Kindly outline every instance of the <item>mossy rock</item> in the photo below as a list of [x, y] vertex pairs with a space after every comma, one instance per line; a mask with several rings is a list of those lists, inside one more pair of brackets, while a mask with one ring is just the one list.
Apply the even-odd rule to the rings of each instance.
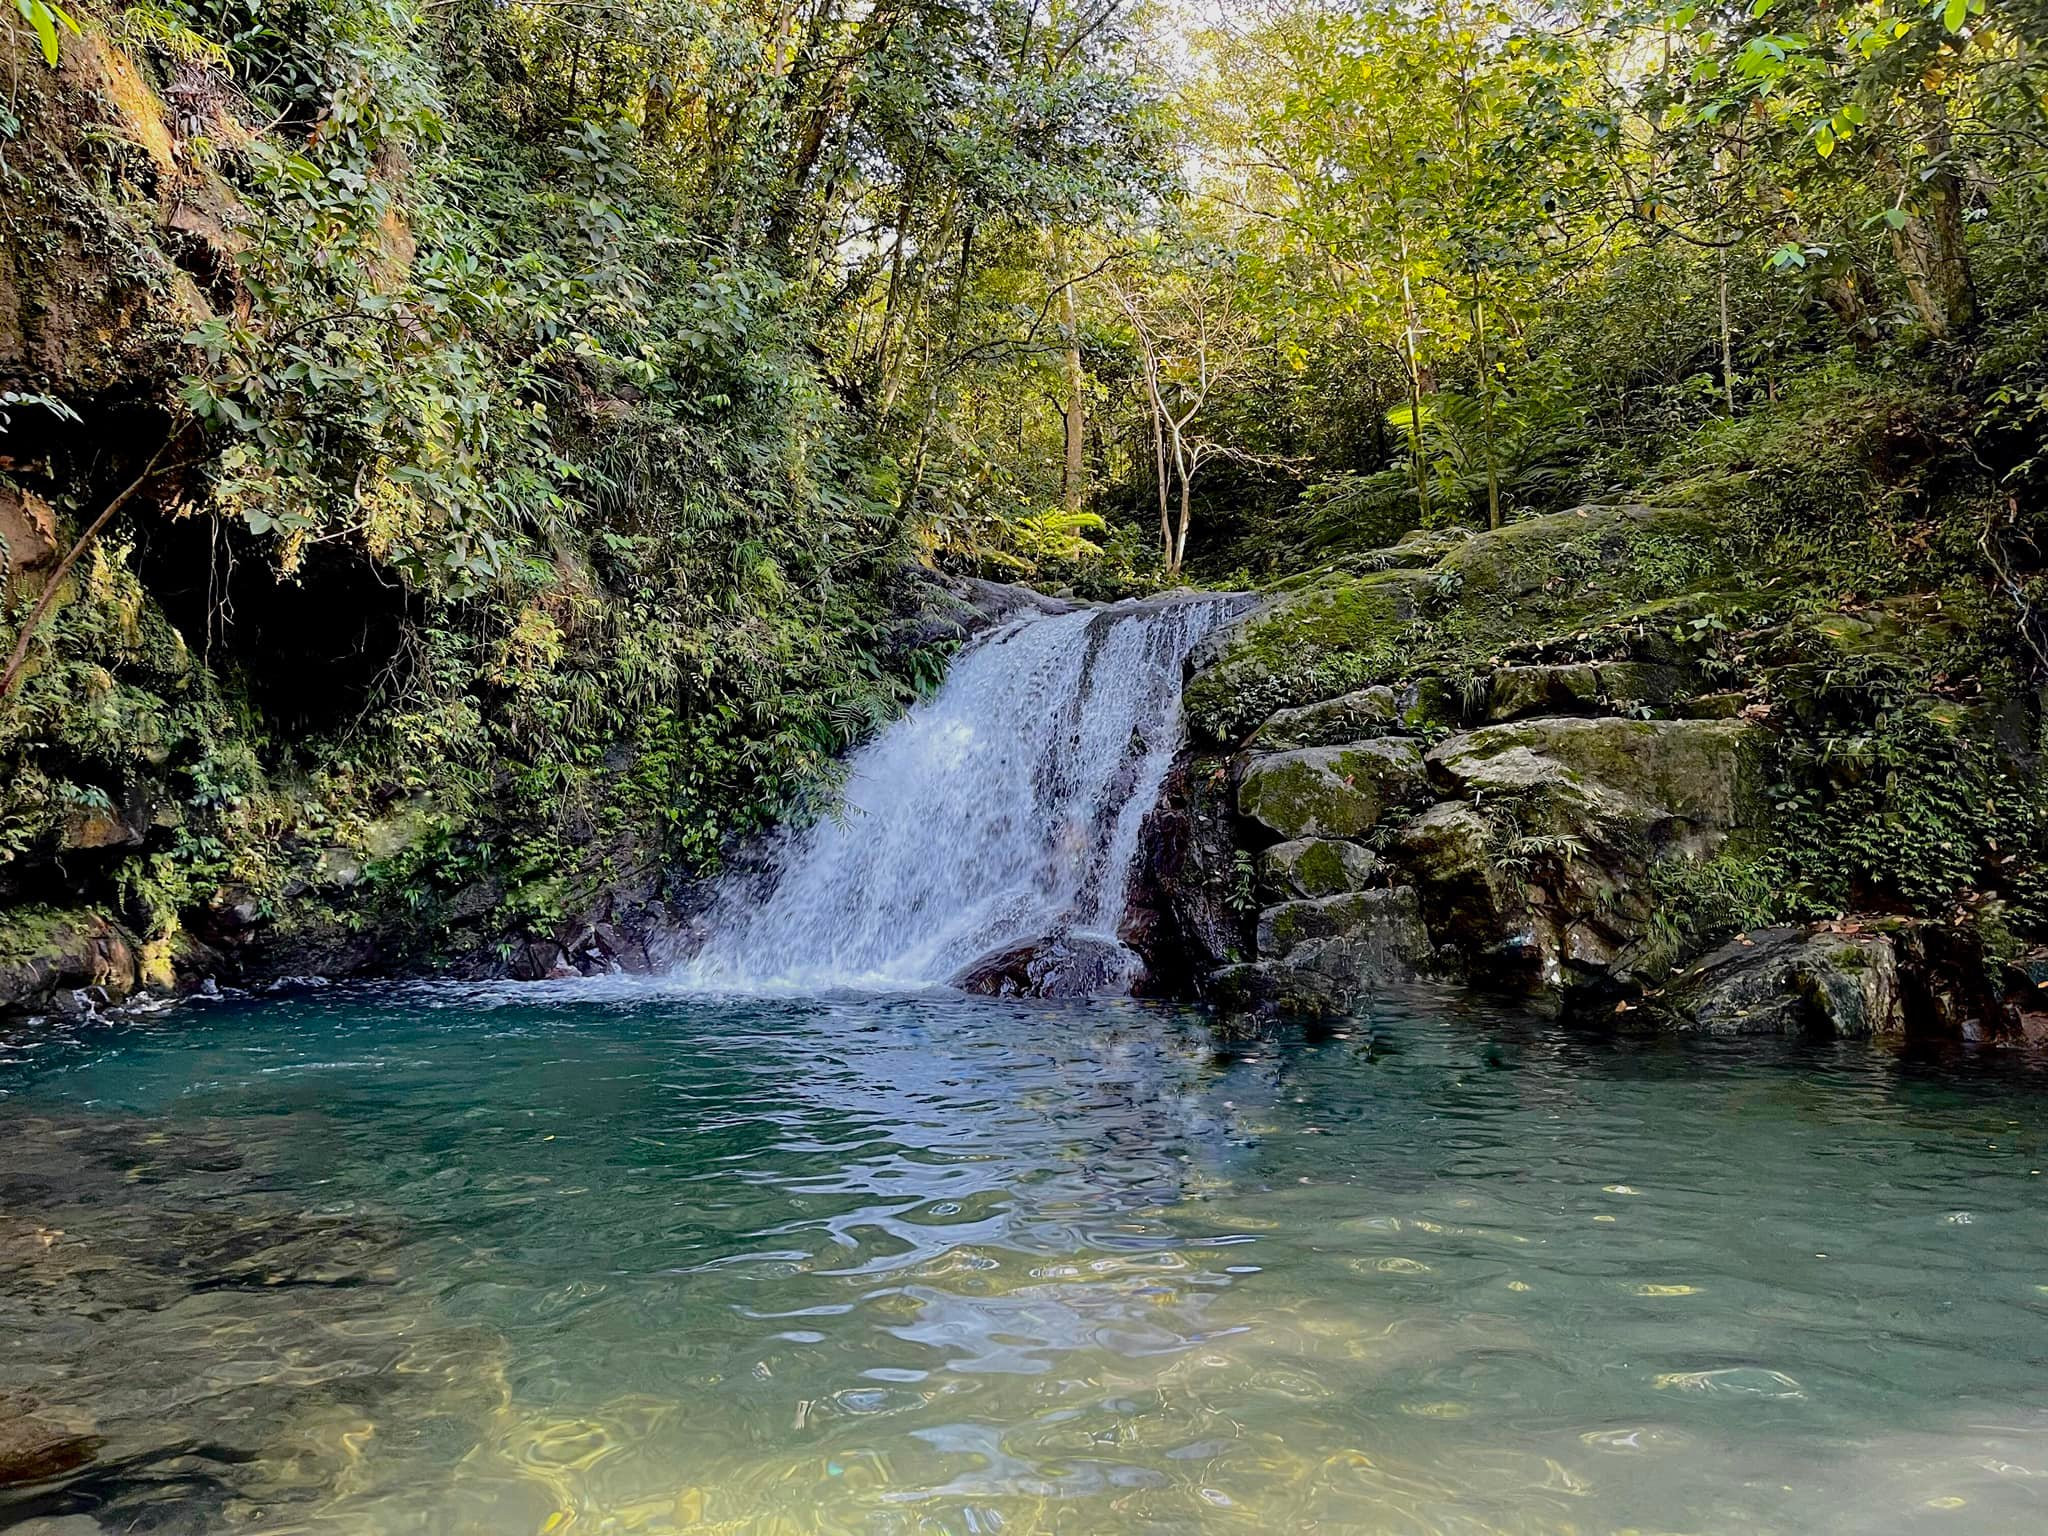
[[1498, 662], [1500, 650], [1549, 635], [1567, 636], [1612, 623], [1636, 608], [1644, 630], [1666, 621], [1646, 607], [1726, 584], [1737, 566], [1731, 547], [1711, 516], [1690, 508], [1594, 506], [1517, 523], [1426, 550], [1435, 566], [1354, 573], [1327, 569], [1276, 592], [1264, 606], [1221, 634], [1199, 659], [1186, 695], [1187, 717], [1197, 734], [1218, 745], [1237, 740], [1271, 714], [1430, 671], [1475, 674]]
[[1416, 886], [1428, 927], [1437, 940], [1481, 959], [1480, 970], [1510, 968], [1519, 962], [1509, 955], [1505, 966], [1487, 962], [1500, 959], [1527, 922], [1526, 903], [1520, 882], [1503, 868], [1494, 848], [1499, 829], [1477, 808], [1459, 801], [1440, 802], [1402, 825], [1391, 839], [1388, 853], [1402, 876]]
[[1740, 720], [1649, 721], [1615, 718], [1542, 718], [1486, 727], [1444, 742], [1429, 754], [1430, 772], [1439, 785], [1469, 799], [1509, 799], [1558, 788], [1595, 792], [1627, 800], [1646, 817], [1679, 817], [1704, 825], [1725, 828], [1754, 824], [1759, 814], [1761, 730]]
[[0, 1017], [54, 1007], [66, 993], [98, 987], [110, 1001], [121, 1001], [135, 990], [139, 977], [138, 947], [131, 933], [105, 915], [90, 909], [60, 909], [36, 906], [0, 913]]
[[1372, 828], [1389, 809], [1417, 798], [1426, 786], [1421, 744], [1409, 738], [1387, 737], [1336, 747], [1308, 748], [1256, 758], [1245, 773], [1238, 790], [1238, 811], [1282, 840], [1321, 837], [1352, 838]]
[[1602, 594], [1643, 596], [1680, 590], [1731, 571], [1735, 562], [1713, 519], [1696, 510], [1646, 506], [1589, 506], [1521, 521], [1468, 541], [1448, 553], [1440, 569], [1459, 583], [1461, 600], [1467, 603], [1514, 603], [1556, 608]]
[[1494, 671], [1488, 680], [1485, 716], [1489, 722], [1502, 722], [1542, 713], [1635, 712], [1667, 708], [1685, 686], [1686, 679], [1680, 669], [1645, 662], [1621, 661], [1614, 662], [1506, 667]]
[[1183, 697], [1186, 716], [1197, 734], [1216, 744], [1233, 742], [1278, 710], [1316, 701], [1390, 679], [1399, 672], [1402, 643], [1436, 579], [1431, 573], [1399, 570], [1354, 576], [1332, 573], [1271, 601], [1219, 635], [1205, 651]]
[[1362, 890], [1376, 881], [1384, 871], [1384, 861], [1372, 851], [1355, 843], [1323, 838], [1303, 838], [1274, 845], [1259, 855], [1262, 888], [1282, 900], [1313, 899]]
[[1346, 693], [1322, 702], [1277, 712], [1255, 731], [1251, 744], [1257, 750], [1276, 751], [1343, 744], [1384, 732], [1397, 723], [1401, 711], [1392, 688], [1382, 685]]
[[1261, 912], [1256, 945], [1260, 961], [1322, 976], [1360, 992], [1380, 981], [1410, 977], [1429, 961], [1431, 948], [1415, 889], [1403, 885], [1313, 900], [1287, 902]]

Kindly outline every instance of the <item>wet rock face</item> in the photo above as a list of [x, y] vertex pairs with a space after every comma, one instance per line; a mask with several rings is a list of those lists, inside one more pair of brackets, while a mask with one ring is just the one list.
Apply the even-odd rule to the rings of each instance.
[[0, 1019], [16, 1014], [80, 1011], [123, 1001], [134, 993], [142, 977], [138, 943], [127, 930], [97, 911], [28, 908], [0, 915]]
[[1063, 932], [1031, 940], [978, 959], [952, 979], [950, 984], [966, 992], [982, 996], [1055, 998], [1089, 996], [1126, 989], [1135, 980], [1130, 974], [1130, 953], [1118, 944]]
[[1237, 889], [1242, 879], [1227, 762], [1183, 753], [1176, 759], [1140, 835], [1138, 862], [1129, 885], [1118, 937], [1141, 957], [1146, 971], [1135, 989], [1143, 995], [1183, 997], [1196, 994], [1208, 972], [1241, 959], [1249, 946], [1248, 926]]
[[1899, 1034], [1905, 1027], [1899, 959], [1889, 936], [1787, 927], [1746, 934], [1713, 951], [1681, 975], [1657, 998], [1657, 1009], [1681, 1031], [1720, 1035], [1806, 1035], [1824, 1038], [1850, 1038]]

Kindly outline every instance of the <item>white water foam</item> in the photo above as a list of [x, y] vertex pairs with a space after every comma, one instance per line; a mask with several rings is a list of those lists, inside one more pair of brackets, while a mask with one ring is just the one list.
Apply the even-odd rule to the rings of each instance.
[[1179, 741], [1183, 663], [1194, 644], [1241, 605], [1235, 597], [1179, 597], [1020, 618], [987, 634], [954, 659], [943, 687], [853, 756], [842, 811], [786, 838], [773, 861], [771, 893], [762, 900], [760, 881], [733, 879], [713, 902], [708, 937], [677, 974], [686, 985], [717, 991], [812, 991], [839, 988], [916, 988], [949, 983], [985, 957], [1048, 938], [1091, 951], [1098, 981], [1086, 990], [1124, 991], [1141, 967], [1118, 937], [1144, 820], [1156, 803]]

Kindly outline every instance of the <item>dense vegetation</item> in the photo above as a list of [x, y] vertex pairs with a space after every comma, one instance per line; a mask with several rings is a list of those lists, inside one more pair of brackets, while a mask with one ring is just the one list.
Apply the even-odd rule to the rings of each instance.
[[[904, 628], [919, 564], [1116, 596], [1180, 580], [1263, 583], [1427, 529], [1493, 526], [1599, 499], [1711, 505], [1773, 612], [1872, 614], [1909, 592], [1934, 604], [1846, 662], [1780, 655], [1784, 850], [1673, 895], [1685, 928], [1875, 903], [1928, 911], [1992, 901], [2001, 936], [2041, 924], [2027, 694], [2048, 653], [2036, 615], [2041, 435], [2048, 407], [2043, 17], [1986, 0], [1762, 0], [1738, 6], [1245, 3], [1209, 20], [1107, 0], [602, 0], [566, 6], [507, 0], [157, 0], [69, 7], [17, 0], [12, 104], [0, 108], [0, 200], [24, 252], [94, 203], [120, 238], [86, 254], [187, 305], [148, 360], [101, 368], [14, 346], [1, 450], [11, 547], [45, 528], [46, 558], [13, 548], [0, 703], [0, 896], [46, 925], [82, 891], [149, 943], [159, 972], [193, 936], [226, 943], [267, 922], [364, 926], [400, 913], [420, 932], [500, 943], [555, 929], [632, 871], [711, 866], [734, 836], [808, 804], [837, 752], [931, 679], [940, 660]], [[1765, 626], [1754, 603], [1693, 620], [1738, 681]]]

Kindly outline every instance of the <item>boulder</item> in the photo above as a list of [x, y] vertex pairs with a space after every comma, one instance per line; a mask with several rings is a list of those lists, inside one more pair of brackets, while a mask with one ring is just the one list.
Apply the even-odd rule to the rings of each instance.
[[1213, 633], [1189, 656], [1192, 676], [1184, 696], [1186, 716], [1197, 739], [1217, 745], [1230, 745], [1278, 710], [1326, 699], [1395, 671], [1399, 648], [1437, 579], [1431, 571], [1395, 570], [1359, 576], [1327, 571], [1280, 591], [1242, 619]]
[[1375, 883], [1384, 872], [1385, 862], [1378, 854], [1357, 844], [1333, 839], [1305, 838], [1279, 843], [1263, 851], [1258, 862], [1262, 889], [1281, 900], [1312, 899], [1362, 890]]
[[1335, 1018], [1349, 1013], [1357, 998], [1354, 990], [1329, 977], [1310, 971], [1296, 970], [1281, 962], [1244, 962], [1223, 967], [1208, 976], [1203, 996], [1225, 1015], [1306, 1019]]
[[1279, 751], [1346, 744], [1396, 728], [1400, 710], [1392, 688], [1381, 685], [1344, 694], [1329, 700], [1276, 712], [1254, 733], [1250, 744], [1259, 751]]
[[1061, 932], [1020, 942], [977, 959], [953, 977], [950, 984], [968, 993], [1000, 997], [1083, 997], [1128, 990], [1136, 980], [1137, 957], [1121, 944], [1101, 938]]
[[1611, 991], [1629, 981], [1630, 958], [1647, 934], [1654, 909], [1650, 869], [1662, 859], [1703, 857], [1757, 818], [1758, 728], [1741, 721], [1655, 721], [1544, 717], [1482, 728], [1442, 742], [1428, 757], [1432, 779], [1461, 800], [1442, 803], [1399, 830], [1388, 843], [1389, 856], [1417, 888], [1431, 930], [1475, 975], [1524, 988], [1553, 1003], [1575, 993]]
[[91, 994], [93, 1001], [119, 1002], [132, 994], [139, 983], [138, 944], [125, 928], [100, 913], [88, 909], [68, 910], [26, 907], [0, 916], [0, 1016], [63, 1009], [75, 994]]
[[519, 945], [514, 949], [507, 963], [507, 972], [513, 980], [534, 981], [566, 978], [579, 974], [570, 963], [562, 945], [549, 940], [534, 939]]
[[1307, 748], [1255, 758], [1246, 771], [1238, 789], [1238, 812], [1282, 840], [1316, 837], [1353, 837], [1372, 828], [1388, 810], [1416, 799], [1426, 788], [1421, 744], [1408, 738], [1383, 737], [1339, 747]]
[[[1556, 612], [1570, 608], [1594, 594], [1610, 598], [1642, 584], [1670, 588], [1728, 570], [1730, 558], [1710, 517], [1696, 510], [1638, 505], [1589, 505], [1560, 513], [1521, 520], [1464, 542], [1446, 553], [1441, 569], [1459, 581], [1464, 601]], [[1641, 558], [1647, 545], [1661, 558], [1652, 563]], [[1646, 583], [1645, 572], [1653, 563], [1660, 579]]]
[[1322, 1018], [1347, 1013], [1358, 999], [1384, 983], [1412, 981], [1429, 962], [1430, 945], [1414, 890], [1403, 887], [1360, 892], [1321, 900], [1284, 903], [1260, 915], [1259, 960], [1223, 968], [1209, 977], [1205, 993], [1226, 1012]]
[[1333, 938], [1371, 939], [1388, 937], [1401, 949], [1412, 936], [1410, 918], [1417, 910], [1413, 889], [1404, 888], [1358, 891], [1330, 897], [1282, 902], [1259, 913], [1256, 942], [1259, 959], [1285, 959], [1306, 943]]
[[1684, 676], [1677, 669], [1652, 663], [1621, 661], [1616, 662], [1505, 667], [1489, 676], [1484, 716], [1488, 722], [1501, 722], [1544, 713], [1636, 712], [1641, 709], [1665, 709], [1684, 688]]
[[1436, 804], [1400, 828], [1389, 842], [1389, 853], [1404, 877], [1415, 884], [1429, 930], [1443, 943], [1454, 945], [1481, 974], [1524, 969], [1533, 940], [1531, 921], [1522, 883], [1494, 856], [1498, 829], [1480, 810], [1464, 802], [1450, 801]]
[[1487, 727], [1444, 741], [1428, 755], [1429, 772], [1439, 786], [1464, 798], [1554, 801], [1561, 809], [1587, 805], [1646, 824], [1677, 819], [1720, 830], [1748, 824], [1756, 810], [1758, 728], [1739, 720], [1650, 721], [1615, 718], [1541, 718]]
[[1672, 982], [1656, 1001], [1656, 1009], [1680, 1030], [1717, 1035], [1804, 1035], [1843, 1038], [1898, 1034], [1905, 1028], [1899, 960], [1891, 939], [1882, 934], [1785, 927], [1745, 934], [1710, 953]]

